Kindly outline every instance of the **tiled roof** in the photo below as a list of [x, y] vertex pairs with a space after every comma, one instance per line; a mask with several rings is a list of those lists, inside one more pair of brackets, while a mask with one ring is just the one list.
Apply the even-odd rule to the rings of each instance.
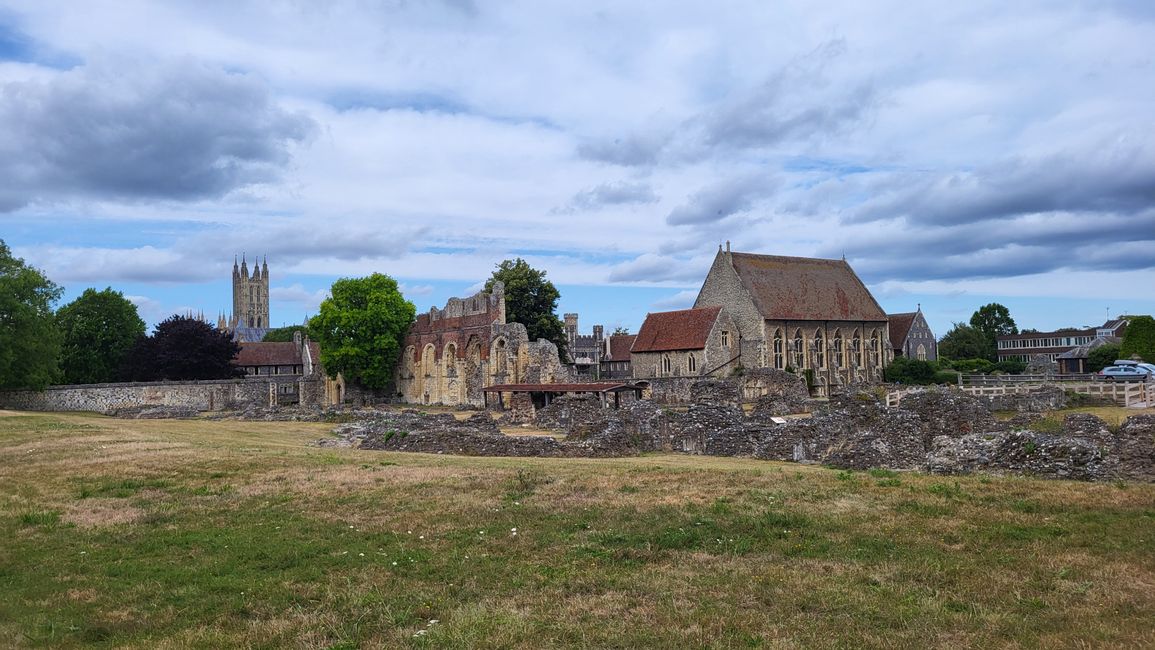
[[[295, 342], [242, 342], [240, 352], [233, 363], [239, 366], [278, 366], [299, 365], [303, 364], [300, 348]], [[314, 362], [319, 362], [316, 352], [315, 343], [310, 342], [310, 347], [313, 354]]]
[[845, 260], [836, 260], [737, 253], [731, 253], [732, 264], [763, 318], [770, 320], [837, 320], [886, 321], [888, 317]]
[[892, 349], [897, 350], [901, 349], [908, 333], [915, 319], [917, 312], [893, 314], [888, 315], [890, 341]]
[[631, 348], [632, 353], [700, 349], [705, 348], [709, 333], [721, 311], [721, 306], [701, 308], [648, 314]]
[[608, 339], [608, 352], [605, 358], [608, 361], [630, 361], [630, 350], [638, 335], [611, 335]]

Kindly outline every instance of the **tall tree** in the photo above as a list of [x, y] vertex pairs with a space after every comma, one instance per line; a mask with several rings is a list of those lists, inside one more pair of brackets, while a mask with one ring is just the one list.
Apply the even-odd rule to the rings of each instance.
[[547, 339], [556, 345], [561, 359], [565, 360], [567, 341], [563, 323], [555, 313], [560, 293], [552, 283], [545, 279], [546, 272], [535, 269], [522, 259], [506, 260], [499, 264], [485, 285], [485, 291], [491, 291], [496, 280], [503, 282], [506, 302], [506, 321], [524, 324], [530, 340]]
[[331, 378], [341, 373], [348, 379], [370, 388], [385, 388], [391, 380], [404, 337], [415, 316], [415, 305], [403, 298], [396, 281], [389, 276], [376, 273], [364, 278], [343, 278], [332, 284], [331, 297], [323, 300], [318, 314], [309, 320], [308, 333], [320, 346], [322, 366]]
[[1120, 358], [1120, 354], [1121, 348], [1119, 344], [1109, 343], [1100, 346], [1092, 350], [1088, 355], [1086, 363], [1086, 370], [1089, 372], [1097, 372], [1108, 366], [1113, 364], [1115, 360]]
[[979, 308], [972, 316], [969, 322], [970, 326], [982, 333], [988, 342], [988, 347], [983, 357], [993, 361], [997, 361], [997, 337], [1001, 335], [1011, 335], [1019, 333], [1017, 326], [1006, 307], [998, 303], [990, 303]]
[[157, 325], [152, 337], [139, 337], [126, 355], [121, 372], [121, 378], [138, 381], [167, 380], [200, 380], [225, 379], [240, 376], [244, 373], [231, 363], [240, 350], [240, 346], [225, 333], [197, 319], [178, 315], [174, 315]]
[[938, 353], [940, 357], [954, 360], [973, 359], [986, 359], [989, 351], [989, 341], [983, 333], [975, 328], [962, 323], [955, 323], [952, 329], [938, 342]]
[[115, 380], [126, 355], [137, 339], [145, 334], [146, 328], [144, 321], [139, 317], [136, 306], [120, 293], [109, 288], [99, 292], [90, 288], [74, 301], [57, 311], [57, 322], [63, 337], [61, 365], [63, 383], [73, 384], [98, 383]]
[[61, 336], [55, 322], [52, 306], [61, 296], [61, 289], [38, 270], [26, 265], [22, 259], [14, 257], [5, 242], [0, 239], [0, 388], [42, 388], [57, 378]]
[[1120, 349], [1120, 358], [1128, 359], [1137, 356], [1149, 363], [1155, 363], [1155, 319], [1148, 315], [1130, 317]]

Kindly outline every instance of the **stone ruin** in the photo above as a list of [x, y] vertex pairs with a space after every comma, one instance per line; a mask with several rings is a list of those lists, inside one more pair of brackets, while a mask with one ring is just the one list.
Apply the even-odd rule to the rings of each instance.
[[536, 426], [552, 429], [566, 437], [503, 435], [489, 412], [480, 412], [463, 421], [449, 414], [422, 415], [415, 411], [382, 411], [338, 428], [340, 437], [365, 449], [475, 455], [576, 457], [612, 457], [659, 451], [815, 463], [846, 469], [886, 468], [948, 474], [983, 472], [1026, 474], [1041, 477], [1086, 480], [1155, 480], [1155, 415], [1132, 416], [1115, 432], [1094, 415], [1072, 414], [1060, 423], [1036, 413], [1025, 413], [1007, 421], [996, 420], [987, 401], [951, 388], [934, 387], [905, 396], [899, 407], [886, 407], [884, 396], [876, 390], [862, 390], [834, 398], [817, 408], [811, 417], [778, 418], [781, 408], [765, 401], [746, 414], [733, 382], [708, 380], [693, 388], [693, 402], [685, 409], [673, 409], [644, 400], [631, 402], [618, 409], [604, 409], [596, 396], [563, 396], [537, 412]]

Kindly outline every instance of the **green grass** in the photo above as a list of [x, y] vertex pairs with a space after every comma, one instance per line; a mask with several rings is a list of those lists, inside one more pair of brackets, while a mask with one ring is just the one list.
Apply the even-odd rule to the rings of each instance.
[[845, 472], [804, 465], [668, 455], [606, 460], [467, 458], [326, 449], [311, 446], [328, 424], [110, 420], [96, 416], [35, 415], [0, 418], [0, 639], [14, 647], [262, 647], [267, 648], [498, 647], [1150, 647], [1155, 617], [1155, 485], [1108, 485], [993, 477], [934, 477], [911, 472]]

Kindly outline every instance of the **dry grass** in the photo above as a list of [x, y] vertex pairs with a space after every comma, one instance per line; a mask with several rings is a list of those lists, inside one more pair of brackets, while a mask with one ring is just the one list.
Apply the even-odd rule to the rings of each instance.
[[677, 455], [608, 459], [471, 458], [319, 448], [312, 441], [328, 435], [328, 425], [301, 423], [112, 420], [96, 416], [5, 414], [0, 423], [0, 636], [15, 646], [90, 647], [716, 647], [1150, 647], [1155, 641], [1155, 486], [834, 471], [815, 466]]

